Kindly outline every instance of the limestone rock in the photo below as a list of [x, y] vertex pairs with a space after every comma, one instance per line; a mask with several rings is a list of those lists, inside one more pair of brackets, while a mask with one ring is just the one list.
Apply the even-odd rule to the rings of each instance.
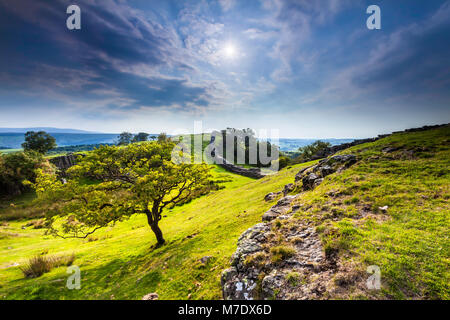
[[271, 201], [275, 199], [276, 199], [276, 197], [280, 194], [282, 193], [280, 192], [275, 192], [277, 193], [271, 192], [267, 194], [264, 198], [265, 201]]
[[141, 299], [144, 300], [158, 300], [159, 298], [158, 294], [156, 293], [150, 293], [146, 295]]

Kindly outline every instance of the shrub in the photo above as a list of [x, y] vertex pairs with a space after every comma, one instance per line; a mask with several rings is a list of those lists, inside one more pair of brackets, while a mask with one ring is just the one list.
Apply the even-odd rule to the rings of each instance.
[[45, 273], [50, 272], [54, 268], [65, 265], [68, 266], [72, 265], [72, 264], [75, 259], [75, 255], [73, 253], [72, 255], [66, 256], [57, 257], [53, 256], [39, 255], [30, 258], [27, 264], [20, 268], [25, 277], [30, 278], [34, 278], [39, 277]]
[[300, 273], [296, 272], [289, 272], [286, 276], [286, 281], [292, 286], [297, 286], [300, 278]]
[[270, 251], [272, 255], [272, 261], [274, 262], [278, 262], [286, 259], [291, 257], [295, 255], [296, 251], [294, 248], [287, 246], [279, 245], [281, 246], [276, 246], [271, 248]]
[[263, 252], [259, 252], [257, 253], [252, 255], [248, 255], [245, 259], [244, 264], [248, 266], [260, 267], [264, 266], [265, 261], [267, 257], [267, 255]]
[[34, 182], [36, 177], [35, 170], [38, 168], [45, 168], [50, 170], [51, 166], [46, 162], [41, 154], [33, 151], [27, 152], [17, 152], [0, 156], [0, 195], [20, 195], [28, 187], [23, 184], [26, 180]]
[[316, 154], [330, 147], [332, 145], [329, 143], [318, 140], [313, 143], [309, 145], [302, 147], [299, 148], [299, 153], [298, 157], [296, 157], [294, 162], [296, 163], [308, 160], [309, 159]]

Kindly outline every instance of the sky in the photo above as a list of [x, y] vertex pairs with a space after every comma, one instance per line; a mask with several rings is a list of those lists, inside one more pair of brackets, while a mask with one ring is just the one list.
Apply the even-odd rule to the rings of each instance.
[[[418, 126], [450, 122], [450, 1], [396, 0], [347, 1], [343, 0], [213, 0], [209, 1], [145, 0], [0, 0], [0, 127], [35, 127], [39, 126], [80, 129], [101, 132], [166, 132], [170, 134], [193, 131], [195, 121], [202, 121], [203, 131], [230, 127], [260, 130], [279, 130], [280, 137], [301, 138], [362, 138]], [[81, 9], [81, 30], [68, 30], [66, 8], [73, 3]], [[368, 5], [379, 5], [381, 12], [381, 29], [369, 30], [366, 25]]]

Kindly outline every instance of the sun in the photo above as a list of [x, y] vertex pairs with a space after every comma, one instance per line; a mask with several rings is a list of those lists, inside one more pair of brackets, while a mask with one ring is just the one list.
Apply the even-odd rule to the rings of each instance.
[[230, 43], [229, 43], [224, 46], [224, 56], [229, 59], [233, 59], [237, 57], [237, 49], [234, 44]]

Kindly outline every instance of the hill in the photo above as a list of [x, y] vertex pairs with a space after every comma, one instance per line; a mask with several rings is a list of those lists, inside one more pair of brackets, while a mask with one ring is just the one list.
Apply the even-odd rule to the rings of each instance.
[[76, 129], [69, 129], [49, 127], [32, 127], [28, 128], [0, 128], [0, 133], [21, 133], [23, 134], [29, 131], [44, 131], [48, 133], [62, 133], [83, 134], [97, 134], [100, 132], [95, 132]]
[[[368, 299], [388, 298], [449, 299], [449, 279], [450, 243], [447, 232], [450, 228], [449, 202], [450, 128], [446, 127], [420, 132], [398, 133], [372, 143], [362, 144], [340, 152], [356, 156], [356, 163], [327, 175], [311, 189], [306, 189], [302, 178], [290, 190], [291, 201], [283, 209], [284, 215], [263, 224], [269, 230], [259, 257], [249, 255], [244, 269], [256, 265], [257, 277], [261, 280], [254, 290], [261, 290], [270, 279], [283, 285], [272, 292], [272, 298], [349, 298]], [[31, 195], [16, 200], [14, 206], [4, 202], [0, 211], [0, 299], [140, 299], [146, 294], [156, 291], [161, 299], [219, 299], [223, 296], [220, 281], [223, 270], [230, 268], [230, 258], [236, 250], [238, 237], [246, 230], [261, 221], [261, 217], [281, 200], [282, 194], [263, 200], [268, 193], [282, 191], [285, 185], [293, 182], [302, 169], [312, 170], [317, 161], [286, 168], [276, 174], [257, 180], [235, 175], [214, 166], [214, 175], [225, 188], [163, 213], [168, 216], [161, 220], [161, 227], [165, 233], [167, 244], [158, 248], [143, 216], [135, 216], [99, 232], [84, 240], [55, 239], [44, 234], [36, 218], [47, 208], [34, 208]], [[81, 268], [81, 290], [70, 290], [65, 287], [66, 267], [58, 267], [36, 279], [25, 279], [19, 268], [35, 254], [66, 256], [74, 253], [74, 264]], [[369, 290], [365, 285], [370, 274], [366, 273], [367, 266], [377, 266], [381, 272], [381, 290]], [[287, 262], [293, 255], [301, 261], [300, 253], [324, 258], [295, 267]], [[311, 234], [318, 237], [311, 250], [303, 246], [311, 243]], [[297, 235], [295, 239], [290, 237], [291, 232]]]
[[[100, 134], [78, 133], [50, 133], [56, 140], [57, 146], [91, 145], [95, 144], [108, 143], [114, 143], [117, 139], [118, 134]], [[21, 145], [24, 141], [24, 134], [20, 133], [0, 133], [0, 146], [9, 148], [14, 149], [21, 148]]]

